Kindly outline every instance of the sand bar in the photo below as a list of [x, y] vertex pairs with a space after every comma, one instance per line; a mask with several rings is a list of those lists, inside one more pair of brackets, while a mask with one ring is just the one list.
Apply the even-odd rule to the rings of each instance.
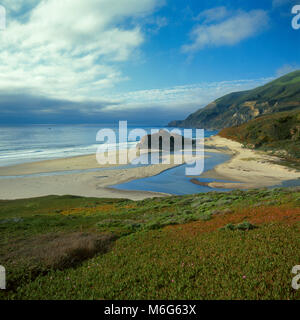
[[[28, 163], [7, 167], [0, 168], [0, 176], [8, 178], [0, 179], [0, 199], [4, 200], [36, 197], [50, 195], [72, 195], [92, 197], [119, 198], [126, 198], [134, 200], [139, 200], [151, 197], [156, 197], [167, 196], [167, 194], [143, 191], [130, 191], [113, 189], [111, 186], [133, 180], [152, 176], [179, 165], [178, 162], [178, 157], [171, 157], [171, 164], [158, 164], [141, 167], [117, 169], [112, 168], [119, 165], [101, 165], [97, 163], [95, 154], [93, 155], [69, 158]], [[61, 172], [63, 174], [43, 176], [10, 178], [8, 176], [29, 175], [42, 173]], [[66, 174], [62, 171], [109, 168], [110, 166], [110, 170], [101, 170], [93, 172], [70, 173]]]
[[278, 157], [272, 156], [265, 153], [254, 150], [243, 148], [242, 144], [219, 136], [215, 136], [206, 139], [205, 146], [215, 149], [210, 149], [211, 152], [227, 149], [233, 156], [229, 161], [217, 166], [212, 170], [205, 172], [201, 177], [211, 178], [221, 180], [228, 180], [233, 182], [221, 183], [223, 182], [212, 182], [207, 185], [213, 188], [243, 189], [269, 187], [280, 184], [284, 181], [289, 180], [295, 180], [300, 178], [300, 171], [279, 164], [280, 160]]

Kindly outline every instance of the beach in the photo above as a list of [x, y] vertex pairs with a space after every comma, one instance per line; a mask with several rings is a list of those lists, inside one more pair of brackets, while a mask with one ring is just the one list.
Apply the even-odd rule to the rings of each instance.
[[109, 186], [116, 184], [157, 174], [167, 169], [173, 165], [154, 165], [147, 167], [142, 167], [131, 169], [122, 169], [93, 172], [70, 174], [53, 176], [27, 177], [7, 179], [0, 179], [0, 199], [15, 199], [37, 197], [49, 195], [71, 195], [91, 197], [112, 198], [126, 198], [134, 200], [140, 200], [151, 197], [164, 195], [162, 194], [151, 192], [127, 191], [114, 190]]
[[[37, 197], [49, 195], [70, 195], [105, 198], [127, 198], [133, 200], [141, 200], [146, 198], [167, 196], [169, 193], [115, 189], [113, 186], [134, 180], [154, 176], [179, 165], [171, 157], [171, 164], [158, 164], [123, 168], [119, 165], [106, 164], [100, 165], [96, 159], [96, 154], [28, 163], [0, 168], [0, 199], [15, 199]], [[275, 163], [279, 158], [256, 151], [243, 148], [241, 144], [218, 136], [214, 136], [205, 139], [205, 145], [210, 152], [226, 153], [231, 155], [231, 159], [218, 165], [212, 170], [206, 171], [200, 177], [217, 180], [205, 184], [209, 187], [216, 189], [246, 189], [268, 187], [279, 184], [287, 180], [294, 180], [300, 178], [300, 172]], [[197, 184], [196, 177], [192, 177], [191, 183]], [[119, 152], [127, 152], [123, 150]]]
[[[72, 157], [63, 159], [49, 160], [22, 164], [0, 168], [0, 200], [7, 200], [45, 196], [48, 195], [71, 195], [91, 197], [110, 198], [127, 198], [133, 200], [141, 200], [146, 198], [167, 196], [168, 194], [155, 192], [118, 190], [110, 187], [114, 185], [127, 182], [131, 180], [153, 176], [171, 168], [178, 166], [176, 159], [177, 157], [171, 156], [171, 164], [157, 164], [138, 167], [126, 168], [128, 167], [121, 168], [121, 165], [105, 164], [102, 165], [97, 162], [96, 155], [92, 155]], [[125, 150], [121, 150], [116, 154], [125, 153]], [[91, 172], [87, 171], [91, 169], [98, 169]], [[76, 170], [81, 172], [71, 173]]]
[[210, 148], [210, 152], [224, 152], [224, 150], [232, 154], [232, 158], [228, 162], [218, 165], [212, 170], [205, 172], [201, 177], [207, 177], [222, 180], [228, 180], [233, 182], [214, 182], [208, 183], [208, 186], [215, 188], [242, 189], [260, 188], [278, 185], [285, 181], [300, 179], [300, 171], [288, 167], [280, 164], [280, 160], [278, 157], [270, 155], [264, 152], [244, 148], [242, 144], [219, 136], [213, 136], [205, 140], [205, 146]]

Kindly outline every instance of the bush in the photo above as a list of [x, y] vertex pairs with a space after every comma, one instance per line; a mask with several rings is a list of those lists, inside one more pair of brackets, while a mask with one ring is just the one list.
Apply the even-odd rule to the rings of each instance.
[[238, 230], [246, 231], [254, 229], [258, 227], [250, 223], [245, 221], [245, 222], [236, 225], [229, 223], [231, 224], [228, 224], [224, 227], [221, 228], [221, 230], [229, 230], [233, 231]]

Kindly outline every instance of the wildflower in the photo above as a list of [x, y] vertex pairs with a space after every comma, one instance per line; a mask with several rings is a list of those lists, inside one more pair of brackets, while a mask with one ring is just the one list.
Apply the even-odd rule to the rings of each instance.
[[247, 278], [246, 275], [243, 275], [243, 279], [246, 279]]

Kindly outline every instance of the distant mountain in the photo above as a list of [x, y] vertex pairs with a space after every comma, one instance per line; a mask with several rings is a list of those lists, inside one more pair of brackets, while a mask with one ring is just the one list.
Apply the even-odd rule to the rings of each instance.
[[186, 120], [169, 122], [168, 126], [173, 127], [200, 128], [209, 129], [220, 129], [233, 126], [237, 126], [257, 117], [277, 112], [288, 111], [300, 108], [300, 69], [277, 79], [265, 85], [252, 90], [232, 93], [218, 99], [201, 109], [190, 115]]
[[219, 135], [223, 137], [243, 143], [245, 147], [256, 149], [261, 149], [267, 151], [271, 151], [276, 154], [290, 160], [295, 160], [300, 163], [300, 109], [297, 110], [272, 114], [254, 119], [240, 126], [226, 128], [220, 131]]

